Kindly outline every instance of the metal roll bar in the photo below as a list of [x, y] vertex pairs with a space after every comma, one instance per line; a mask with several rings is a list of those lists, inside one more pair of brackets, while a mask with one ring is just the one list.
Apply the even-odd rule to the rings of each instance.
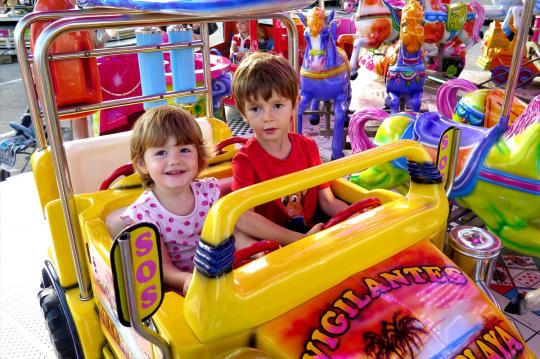
[[[205, 86], [197, 88], [193, 91], [181, 91], [149, 96], [142, 96], [119, 101], [108, 101], [102, 104], [58, 111], [56, 104], [49, 65], [56, 57], [65, 59], [78, 57], [87, 58], [110, 54], [118, 54], [118, 50], [104, 49], [49, 56], [49, 49], [54, 40], [64, 33], [74, 31], [149, 25], [156, 26], [180, 23], [207, 23], [213, 21], [231, 21], [245, 17], [237, 16], [225, 18], [213, 17], [197, 17], [173, 14], [147, 13], [120, 10], [106, 11], [99, 9], [88, 10], [30, 14], [22, 20], [16, 28], [16, 41], [21, 71], [29, 102], [38, 144], [40, 151], [46, 147], [42, 118], [46, 119], [57, 184], [64, 215], [79, 287], [81, 300], [88, 300], [92, 298], [92, 294], [88, 271], [83, 262], [85, 256], [79, 225], [72, 184], [58, 120], [59, 114], [67, 114], [85, 110], [115, 107], [125, 104], [138, 103], [150, 100], [175, 97], [205, 91], [207, 95], [206, 103], [208, 117], [213, 114], [211, 93], [210, 58], [209, 41], [207, 25], [201, 26], [202, 43], [205, 77]], [[289, 15], [282, 13], [261, 15], [249, 15], [250, 19], [277, 18], [287, 27], [289, 50], [289, 59], [294, 67], [298, 70], [298, 35], [296, 26]], [[33, 57], [28, 56], [24, 39], [24, 32], [34, 22], [61, 18], [68, 14], [72, 16], [58, 20], [47, 26], [36, 41]], [[44, 114], [40, 112], [30, 64], [34, 61], [35, 79]], [[132, 49], [141, 52], [152, 50], [144, 47], [135, 47]], [[200, 46], [194, 42], [190, 46]]]
[[[48, 12], [38, 12], [29, 14], [19, 21], [15, 29], [15, 41], [19, 66], [26, 94], [28, 99], [31, 117], [35, 129], [38, 150], [43, 150], [47, 145], [44, 131], [41, 122], [43, 115], [39, 107], [33, 76], [30, 64], [34, 61], [33, 55], [29, 54], [26, 47], [24, 35], [29, 27], [35, 22], [55, 21], [61, 19], [109, 14], [117, 15], [122, 14], [149, 14], [144, 12], [121, 9], [97, 8], [92, 8], [81, 10], [67, 10]], [[115, 55], [129, 53], [157, 51], [155, 46], [127, 46], [120, 48], [97, 49], [86, 51], [51, 55], [50, 60], [61, 60]], [[250, 15], [251, 18], [263, 18], [274, 17], [279, 19], [285, 24], [288, 34], [288, 47], [293, 51], [289, 59], [297, 71], [299, 65], [298, 56], [298, 34], [291, 18], [285, 14], [271, 14], [269, 15]], [[140, 103], [161, 98], [152, 97], [150, 98], [142, 97], [136, 101], [125, 100], [125, 102], [104, 102], [100, 105], [94, 105], [63, 109], [58, 112], [61, 117], [79, 112], [110, 108], [124, 105]], [[194, 41], [189, 44], [175, 44], [161, 45], [160, 50], [164, 51], [179, 48], [202, 47], [206, 41]], [[225, 21], [235, 20], [243, 17], [239, 16], [225, 19], [208, 17], [207, 23], [214, 20]], [[204, 22], [204, 18], [198, 18], [186, 21], [192, 17], [182, 16], [187, 20], [179, 22]], [[184, 95], [178, 92], [169, 92], [170, 95], [163, 97], [164, 99]], [[203, 87], [198, 87], [196, 91], [188, 94], [196, 94], [200, 91], [205, 91]], [[213, 109], [207, 109], [207, 113], [213, 114]], [[207, 39], [204, 34], [202, 29], [201, 35], [203, 39]], [[205, 88], [212, 89], [205, 81]], [[204, 58], [204, 52], [203, 55], [204, 65], [209, 60]], [[112, 24], [109, 28], [119, 27]], [[154, 14], [164, 16], [170, 17], [170, 15]], [[174, 15], [177, 19], [180, 15]], [[146, 25], [151, 24], [145, 21]]]

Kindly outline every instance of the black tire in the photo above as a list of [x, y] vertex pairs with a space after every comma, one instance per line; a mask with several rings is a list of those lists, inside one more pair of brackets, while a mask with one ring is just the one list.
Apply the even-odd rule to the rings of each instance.
[[44, 289], [49, 287], [52, 286], [52, 281], [46, 269], [44, 267], [42, 270], [42, 274], [41, 283], [40, 285], [41, 289]]
[[5, 180], [9, 177], [10, 177], [10, 172], [7, 171], [3, 169], [0, 169], [0, 182], [4, 181]]
[[76, 352], [74, 343], [71, 337], [65, 313], [63, 311], [57, 294], [52, 287], [47, 287], [39, 292], [38, 296], [52, 342], [55, 348], [58, 358], [76, 358]]

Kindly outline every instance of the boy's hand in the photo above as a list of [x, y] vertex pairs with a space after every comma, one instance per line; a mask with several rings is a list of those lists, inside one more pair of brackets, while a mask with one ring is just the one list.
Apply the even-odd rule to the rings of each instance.
[[306, 237], [310, 235], [318, 232], [322, 230], [323, 223], [318, 223], [312, 227], [305, 235]]

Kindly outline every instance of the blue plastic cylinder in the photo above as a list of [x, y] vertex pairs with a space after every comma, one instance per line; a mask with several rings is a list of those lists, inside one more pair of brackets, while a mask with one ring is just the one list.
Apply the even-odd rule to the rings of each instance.
[[[139, 53], [138, 58], [142, 92], [143, 95], [152, 95], [166, 92], [166, 86], [163, 51], [155, 51], [157, 52], [143, 53]], [[158, 45], [162, 44], [161, 31], [158, 27], [144, 27], [136, 30], [136, 39], [137, 45], [145, 46], [146, 45]], [[147, 102], [143, 104], [145, 109], [167, 105], [167, 100], [160, 100], [159, 101]]]
[[[173, 89], [176, 91], [182, 91], [194, 89], [196, 85], [195, 65], [194, 58], [194, 52], [193, 48], [188, 48], [184, 49], [179, 49], [171, 50], [171, 66], [173, 85]], [[193, 32], [190, 26], [185, 27], [181, 25], [170, 25], [167, 29], [170, 44], [188, 42], [193, 42]], [[181, 104], [196, 103], [196, 95], [178, 98], [175, 98], [175, 103]]]

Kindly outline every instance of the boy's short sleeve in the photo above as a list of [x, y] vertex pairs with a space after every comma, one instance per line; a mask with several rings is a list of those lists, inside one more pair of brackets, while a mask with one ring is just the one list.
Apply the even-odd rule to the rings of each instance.
[[235, 156], [232, 161], [233, 179], [231, 187], [232, 191], [234, 191], [251, 185], [255, 183], [255, 171], [249, 160], [248, 156], [240, 151]]

